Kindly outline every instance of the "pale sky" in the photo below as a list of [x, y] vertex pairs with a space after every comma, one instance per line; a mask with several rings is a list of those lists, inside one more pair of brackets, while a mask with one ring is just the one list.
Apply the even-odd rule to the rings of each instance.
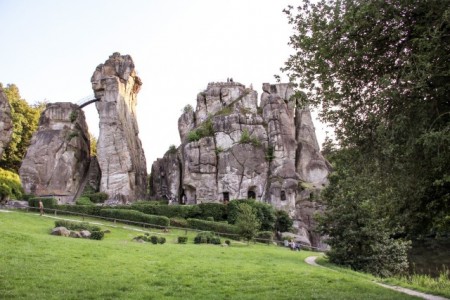
[[[141, 140], [146, 156], [147, 168], [150, 172], [152, 162], [163, 156], [171, 144], [178, 146], [180, 142], [177, 126], [183, 107], [190, 103], [195, 109], [197, 93], [206, 89], [208, 82], [225, 81], [229, 77], [247, 86], [252, 84], [260, 99], [263, 82], [275, 83], [274, 74], [280, 74], [279, 70], [292, 51], [287, 44], [292, 31], [282, 10], [289, 4], [297, 5], [300, 1], [270, 0], [141, 0], [116, 1], [110, 0], [79, 0], [75, 1], [51, 0], [0, 0], [0, 80], [3, 84], [14, 83], [19, 87], [22, 98], [31, 103], [45, 99], [50, 102], [76, 101], [92, 93], [90, 79], [97, 65], [104, 62], [114, 52], [131, 55], [143, 85], [138, 95], [137, 114]], [[98, 117], [94, 104], [84, 108], [91, 134], [98, 135]], [[324, 132], [317, 120], [315, 124], [320, 145], [324, 138]]]

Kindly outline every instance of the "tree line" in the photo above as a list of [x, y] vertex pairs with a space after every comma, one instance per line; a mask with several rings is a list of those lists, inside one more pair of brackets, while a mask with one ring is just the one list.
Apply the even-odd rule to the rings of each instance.
[[[380, 1], [344, 0], [321, 0], [317, 1], [303, 1], [299, 7], [288, 6], [284, 11], [294, 30], [289, 43], [294, 51], [282, 69], [297, 86], [300, 104], [316, 108], [322, 121], [331, 125], [335, 131], [335, 138], [326, 140], [323, 151], [334, 167], [329, 186], [321, 197], [328, 207], [325, 214], [320, 217], [320, 232], [329, 237], [328, 242], [332, 249], [329, 254], [331, 261], [380, 275], [387, 275], [403, 272], [407, 268], [406, 253], [412, 239], [448, 237], [450, 230], [450, 72], [450, 9], [447, 1], [412, 1], [402, 0]], [[300, 97], [300, 92], [305, 92], [308, 97]]]

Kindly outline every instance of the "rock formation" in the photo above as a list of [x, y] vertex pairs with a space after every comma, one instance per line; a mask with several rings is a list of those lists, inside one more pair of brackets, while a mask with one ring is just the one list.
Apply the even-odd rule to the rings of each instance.
[[152, 196], [156, 198], [166, 198], [172, 203], [193, 204], [209, 202], [225, 203], [233, 199], [243, 199], [250, 198], [269, 203], [276, 208], [287, 211], [294, 219], [298, 232], [304, 241], [318, 246], [320, 239], [310, 230], [314, 225], [312, 215], [314, 211], [320, 210], [320, 206], [311, 199], [316, 191], [321, 189], [326, 184], [330, 166], [320, 153], [310, 112], [307, 108], [301, 108], [289, 84], [263, 84], [263, 91], [259, 107], [257, 101], [257, 92], [233, 81], [225, 83], [210, 83], [205, 91], [198, 94], [196, 111], [187, 107], [178, 122], [181, 145], [176, 149], [169, 150], [163, 157], [152, 164], [151, 185]]
[[121, 55], [115, 52], [104, 64], [100, 64], [96, 69], [91, 80], [96, 99], [100, 99], [96, 104], [99, 115], [100, 128], [97, 146], [97, 157], [101, 172], [100, 191], [105, 192], [113, 199], [124, 201], [132, 201], [145, 198], [146, 193], [147, 177], [145, 156], [138, 136], [139, 132], [136, 117], [137, 94], [142, 84], [141, 80], [136, 74], [132, 58], [128, 55]]
[[11, 114], [11, 109], [8, 101], [5, 95], [1, 86], [0, 87], [0, 158], [2, 157], [3, 151], [6, 147], [10, 141], [13, 129], [13, 126]]
[[69, 202], [73, 201], [73, 197], [77, 192], [89, 166], [90, 147], [89, 142], [88, 130], [83, 111], [77, 105], [66, 102], [61, 103], [51, 103], [47, 105], [45, 110], [40, 117], [38, 129], [31, 139], [31, 143], [28, 149], [19, 171], [23, 187], [26, 193], [30, 193], [40, 196], [54, 195], [62, 202]]

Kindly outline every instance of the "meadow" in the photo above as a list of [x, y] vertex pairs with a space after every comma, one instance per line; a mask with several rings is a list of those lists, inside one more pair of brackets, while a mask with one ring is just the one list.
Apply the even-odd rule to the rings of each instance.
[[373, 283], [371, 277], [311, 266], [304, 262], [305, 258], [319, 253], [305, 251], [295, 252], [279, 246], [260, 244], [248, 244], [231, 241], [231, 247], [204, 244], [200, 245], [193, 244], [194, 233], [188, 233], [188, 244], [177, 244], [177, 236], [185, 236], [185, 231], [172, 230], [167, 233], [148, 228], [149, 233], [165, 236], [167, 240], [166, 244], [137, 243], [132, 239], [142, 233], [120, 227], [111, 227], [115, 224], [103, 222], [102, 228], [111, 230], [102, 241], [69, 238], [49, 235], [55, 220], [48, 216], [40, 217], [37, 213], [13, 212], [0, 212], [0, 299], [209, 299], [415, 299], [413, 297], [380, 287]]

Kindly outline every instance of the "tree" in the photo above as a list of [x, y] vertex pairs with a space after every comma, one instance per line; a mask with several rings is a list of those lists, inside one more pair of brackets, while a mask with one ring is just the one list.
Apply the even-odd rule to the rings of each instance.
[[[323, 218], [323, 233], [328, 233], [331, 239], [354, 236], [356, 240], [347, 239], [347, 247], [357, 241], [362, 243], [359, 250], [366, 259], [372, 257], [369, 251], [363, 250], [382, 245], [393, 245], [401, 241], [393, 237], [417, 238], [426, 235], [447, 234], [450, 208], [450, 103], [448, 95], [450, 91], [450, 50], [449, 21], [450, 9], [445, 1], [403, 1], [320, 0], [316, 4], [306, 0], [295, 12], [292, 6], [285, 10], [289, 21], [294, 27], [295, 33], [290, 39], [290, 44], [296, 52], [289, 58], [282, 69], [306, 96], [300, 99], [301, 104], [319, 107], [321, 120], [334, 126], [338, 150], [334, 153], [336, 174], [328, 189], [326, 200], [328, 207], [328, 217]], [[335, 243], [333, 251], [345, 250], [346, 241]], [[364, 228], [352, 227], [350, 222], [360, 218]], [[343, 222], [338, 231], [332, 217]], [[336, 211], [348, 211], [342, 218]], [[384, 228], [379, 236], [373, 233]], [[358, 252], [354, 251], [351, 259], [355, 259]]]
[[236, 222], [235, 224], [238, 229], [239, 235], [248, 241], [252, 240], [256, 235], [259, 229], [260, 229], [261, 223], [256, 215], [256, 211], [249, 205], [245, 203], [240, 203]]
[[90, 146], [90, 156], [92, 157], [96, 157], [97, 155], [97, 138], [93, 135], [90, 133], [89, 132]]
[[17, 173], [20, 167], [22, 160], [25, 155], [33, 134], [36, 130], [38, 126], [38, 122], [40, 114], [44, 106], [38, 104], [36, 107], [31, 106], [20, 96], [19, 89], [13, 84], [8, 84], [4, 91], [11, 107], [11, 112], [13, 123], [13, 131], [10, 143], [8, 145], [5, 149], [2, 157], [0, 161], [0, 167], [13, 171]]
[[289, 216], [287, 212], [281, 210], [277, 210], [276, 213], [275, 230], [279, 232], [287, 232], [291, 230], [292, 229], [293, 221]]

